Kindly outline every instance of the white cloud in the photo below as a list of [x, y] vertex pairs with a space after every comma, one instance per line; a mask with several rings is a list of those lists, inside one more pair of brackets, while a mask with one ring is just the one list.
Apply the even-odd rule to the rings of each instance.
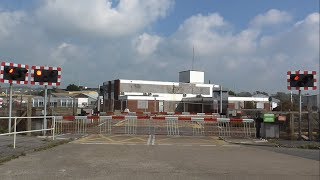
[[10, 36], [12, 31], [17, 25], [21, 23], [22, 19], [25, 17], [25, 13], [21, 12], [22, 11], [8, 12], [1, 12], [0, 10], [0, 39], [3, 38]]
[[177, 66], [182, 63], [187, 63], [192, 56], [192, 45], [194, 45], [196, 50], [196, 69], [200, 69], [206, 72], [206, 76], [210, 78], [211, 82], [224, 83], [231, 88], [235, 84], [243, 89], [255, 89], [258, 87], [268, 91], [285, 90], [285, 75], [286, 71], [300, 69], [313, 70], [317, 70], [319, 57], [319, 14], [315, 13], [311, 14], [297, 24], [294, 23], [283, 26], [278, 31], [274, 31], [264, 34], [264, 31], [269, 31], [267, 25], [273, 25], [291, 21], [286, 12], [281, 11], [269, 10], [264, 16], [259, 15], [250, 21], [259, 24], [260, 28], [251, 24], [248, 28], [236, 33], [234, 33], [230, 23], [225, 21], [219, 14], [210, 14], [207, 16], [200, 15], [192, 16], [183, 23], [167, 45], [170, 49], [179, 48], [178, 52], [169, 52], [178, 54], [181, 60], [174, 64], [169, 64], [168, 67]]
[[[299, 69], [314, 70], [318, 67], [319, 55], [319, 13], [313, 13], [298, 21], [290, 18], [287, 12], [276, 10], [272, 10], [254, 17], [247, 28], [234, 31], [233, 24], [217, 13], [213, 13], [206, 15], [198, 14], [185, 19], [174, 33], [167, 36], [161, 36], [152, 31], [153, 23], [166, 16], [173, 3], [168, 0], [156, 1], [121, 0], [118, 5], [112, 6], [109, 1], [77, 1], [57, 0], [43, 3], [33, 12], [22, 12], [18, 11], [0, 12], [0, 45], [1, 59], [11, 59], [15, 62], [33, 65], [41, 65], [62, 66], [64, 85], [80, 82], [87, 86], [95, 86], [103, 81], [120, 78], [173, 81], [178, 80], [178, 71], [190, 69], [192, 60], [192, 47], [195, 46], [195, 56], [194, 69], [205, 70], [207, 79], [214, 83], [220, 83], [227, 87], [236, 87], [246, 90], [263, 90], [267, 91], [286, 90], [285, 71]], [[278, 30], [264, 33], [276, 25], [280, 25]]]
[[270, 10], [264, 14], [260, 14], [255, 17], [250, 23], [253, 27], [257, 27], [260, 28], [266, 26], [275, 25], [279, 25], [283, 23], [287, 23], [291, 21], [292, 20], [292, 16], [288, 13], [284, 11], [280, 11], [276, 9], [272, 9]]
[[143, 29], [157, 20], [166, 16], [173, 4], [173, 0], [150, 0], [146, 1], [142, 0], [120, 0], [116, 7], [112, 7], [111, 1], [107, 0], [79, 0], [75, 1], [67, 0], [47, 0], [43, 6], [36, 11], [37, 17], [42, 24], [52, 31], [63, 34], [84, 34], [88, 36], [109, 37], [119, 37], [133, 34]]
[[143, 33], [143, 34], [139, 36], [137, 40], [135, 42], [135, 47], [137, 52], [141, 55], [145, 56], [149, 56], [150, 55], [156, 51], [158, 46], [162, 39], [161, 37], [154, 35], [150, 35], [146, 33]]

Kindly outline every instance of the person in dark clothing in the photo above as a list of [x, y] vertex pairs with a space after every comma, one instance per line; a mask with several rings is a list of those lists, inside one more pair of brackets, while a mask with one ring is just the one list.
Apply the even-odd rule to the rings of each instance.
[[261, 126], [262, 121], [263, 123], [263, 118], [260, 116], [263, 116], [259, 113], [257, 116], [256, 121], [256, 136], [257, 138], [261, 138], [260, 132]]
[[81, 109], [81, 114], [80, 112], [81, 116], [86, 116], [86, 112], [82, 107]]

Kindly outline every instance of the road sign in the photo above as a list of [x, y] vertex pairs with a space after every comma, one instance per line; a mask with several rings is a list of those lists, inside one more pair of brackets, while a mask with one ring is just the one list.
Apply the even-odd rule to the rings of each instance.
[[61, 68], [59, 67], [52, 67], [36, 66], [32, 66], [31, 71], [31, 84], [34, 85], [44, 85], [55, 86], [59, 86], [61, 82]]
[[264, 114], [263, 118], [264, 122], [275, 122], [275, 115], [273, 114]]
[[0, 68], [0, 82], [4, 83], [15, 84], [28, 84], [28, 71], [29, 67], [28, 65], [12, 63], [4, 62], [2, 62]]
[[316, 90], [317, 86], [316, 85], [317, 80], [316, 79], [316, 71], [288, 71], [287, 74], [287, 88], [290, 90]]

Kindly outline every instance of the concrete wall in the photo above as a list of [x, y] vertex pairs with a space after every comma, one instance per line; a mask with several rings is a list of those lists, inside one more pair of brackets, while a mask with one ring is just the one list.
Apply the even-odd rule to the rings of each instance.
[[158, 93], [177, 94], [194, 94], [198, 95], [199, 94], [206, 95], [210, 95], [210, 87], [199, 87], [195, 84], [181, 83], [177, 86], [173, 85], [165, 85], [145, 84], [135, 84], [121, 83], [120, 88], [120, 92], [129, 92], [148, 93]]

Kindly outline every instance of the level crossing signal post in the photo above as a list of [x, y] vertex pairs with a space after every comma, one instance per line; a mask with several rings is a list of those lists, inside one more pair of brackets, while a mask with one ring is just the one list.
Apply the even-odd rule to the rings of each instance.
[[[13, 84], [22, 84], [27, 85], [29, 82], [29, 65], [20, 64], [5, 62], [1, 62], [0, 71], [0, 83], [6, 83], [10, 84], [9, 108], [9, 113], [8, 132], [11, 133], [11, 129], [12, 105], [12, 92]], [[47, 86], [60, 86], [61, 80], [61, 68], [59, 67], [32, 66], [31, 71], [31, 77], [30, 79], [31, 85], [45, 85], [44, 108], [44, 129], [47, 129], [46, 113], [47, 105]], [[44, 130], [43, 134], [46, 135]]]
[[316, 90], [317, 88], [317, 86], [316, 81], [317, 83], [316, 75], [316, 71], [288, 71], [287, 74], [287, 86], [288, 90], [298, 90], [299, 94], [299, 113], [298, 132], [298, 139], [301, 139], [301, 126], [302, 116], [301, 114], [302, 108], [301, 91], [304, 90]]
[[[43, 121], [44, 129], [47, 129], [47, 122], [46, 118], [47, 112], [47, 93], [48, 85], [51, 86], [59, 86], [61, 82], [61, 68], [59, 67], [52, 67], [36, 66], [32, 66], [31, 71], [31, 84], [34, 85], [44, 85], [45, 88], [44, 93], [44, 114], [43, 112], [44, 117]], [[44, 136], [46, 132], [47, 131], [43, 131]]]
[[28, 65], [12, 63], [4, 62], [2, 62], [0, 68], [0, 82], [3, 83], [8, 83], [10, 84], [9, 97], [9, 117], [8, 128], [8, 132], [11, 133], [11, 127], [12, 121], [11, 123], [12, 111], [12, 92], [13, 84], [28, 84], [28, 70], [29, 66]]

